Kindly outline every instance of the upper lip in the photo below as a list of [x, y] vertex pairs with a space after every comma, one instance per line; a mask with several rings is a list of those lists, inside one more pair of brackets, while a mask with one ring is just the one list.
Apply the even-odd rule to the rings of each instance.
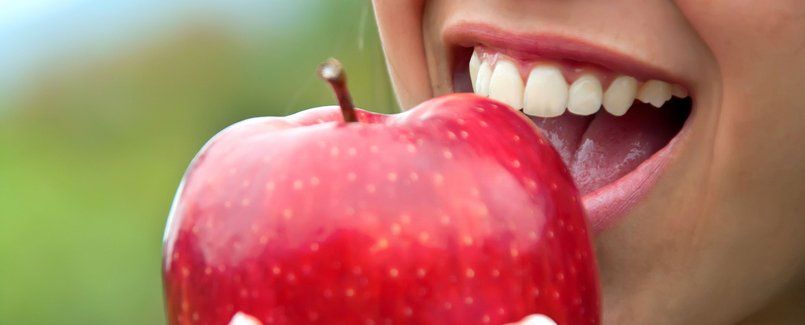
[[549, 31], [534, 33], [512, 33], [484, 23], [465, 22], [446, 26], [443, 32], [443, 40], [454, 52], [458, 47], [469, 48], [477, 46], [482, 46], [501, 51], [510, 56], [525, 60], [532, 58], [555, 59], [569, 60], [593, 64], [614, 72], [629, 75], [640, 80], [656, 79], [681, 85], [688, 89], [688, 82], [681, 76], [675, 74], [659, 65], [649, 62], [645, 62], [635, 57], [606, 46], [597, 44], [580, 36], [569, 36]]

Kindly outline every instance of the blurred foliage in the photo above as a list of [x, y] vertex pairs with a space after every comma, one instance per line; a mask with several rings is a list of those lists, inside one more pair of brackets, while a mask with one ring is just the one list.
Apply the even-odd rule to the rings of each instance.
[[160, 266], [162, 233], [172, 196], [187, 165], [204, 142], [225, 126], [253, 116], [285, 115], [310, 107], [335, 103], [327, 87], [314, 76], [315, 65], [330, 55], [344, 61], [357, 104], [376, 111], [391, 112], [396, 110], [368, 1], [321, 1], [302, 17], [305, 22], [281, 31], [267, 31], [244, 37], [201, 17], [191, 24], [162, 32], [147, 45], [93, 62], [53, 62], [17, 100], [0, 102], [0, 179], [0, 324], [164, 324]]

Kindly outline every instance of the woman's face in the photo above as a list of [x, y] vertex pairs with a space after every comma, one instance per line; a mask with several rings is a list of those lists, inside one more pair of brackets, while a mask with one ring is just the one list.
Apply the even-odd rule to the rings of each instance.
[[401, 104], [406, 109], [435, 96], [458, 91], [474, 91], [519, 107], [537, 123], [563, 156], [581, 191], [594, 232], [603, 292], [604, 321], [608, 324], [696, 324], [750, 322], [785, 315], [790, 302], [804, 301], [805, 253], [805, 4], [802, 0], [754, 1], [716, 0], [644, 1], [374, 0], [374, 4], [391, 76]]

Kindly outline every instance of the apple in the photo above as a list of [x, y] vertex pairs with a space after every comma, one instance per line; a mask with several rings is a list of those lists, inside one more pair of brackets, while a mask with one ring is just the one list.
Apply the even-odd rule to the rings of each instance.
[[531, 314], [543, 314], [560, 324], [597, 324], [599, 320], [599, 292], [596, 267], [578, 193], [558, 154], [526, 117], [498, 102], [470, 94], [455, 94], [433, 99], [401, 114], [383, 115], [353, 108], [340, 64], [330, 59], [320, 69], [320, 74], [332, 84], [341, 106], [314, 108], [286, 117], [259, 117], [234, 124], [213, 137], [194, 158], [177, 192], [165, 231], [163, 269], [167, 316], [170, 324], [227, 324], [238, 312], [266, 324], [400, 324], [499, 324], [517, 321]]

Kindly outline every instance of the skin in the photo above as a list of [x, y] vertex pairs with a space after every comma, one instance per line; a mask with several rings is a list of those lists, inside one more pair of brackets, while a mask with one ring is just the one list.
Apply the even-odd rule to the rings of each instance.
[[448, 52], [441, 35], [443, 27], [460, 20], [483, 21], [505, 30], [534, 33], [544, 30], [560, 30], [591, 39], [665, 69], [685, 83], [695, 102], [684, 146], [648, 194], [625, 217], [595, 237], [602, 282], [604, 324], [805, 324], [805, 149], [805, 32], [805, 1], [783, 0], [768, 2], [735, 0], [625, 1], [375, 0], [374, 5], [390, 73], [401, 107], [408, 108], [427, 99], [452, 91]]

